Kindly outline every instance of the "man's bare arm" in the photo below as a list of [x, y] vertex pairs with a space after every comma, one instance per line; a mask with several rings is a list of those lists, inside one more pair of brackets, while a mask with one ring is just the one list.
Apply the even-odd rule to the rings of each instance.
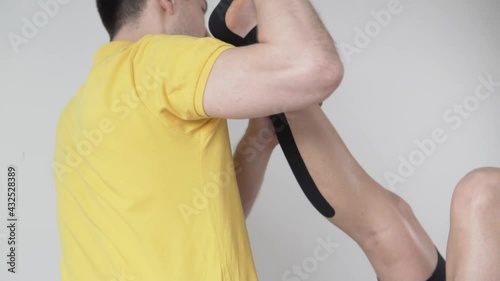
[[[211, 117], [234, 119], [246, 119], [267, 116], [280, 112], [279, 110], [294, 111], [323, 101], [331, 95], [339, 85], [343, 77], [343, 67], [335, 48], [333, 40], [309, 0], [255, 0], [258, 26], [258, 43], [249, 46], [229, 49], [222, 52], [214, 64], [205, 88], [204, 107], [206, 114]], [[242, 2], [250, 0], [234, 0]]]
[[249, 128], [239, 143], [234, 154], [235, 171], [243, 209], [246, 217], [248, 216], [255, 202], [262, 185], [271, 154], [276, 146], [276, 144], [271, 144], [260, 142], [257, 136], [260, 133]]

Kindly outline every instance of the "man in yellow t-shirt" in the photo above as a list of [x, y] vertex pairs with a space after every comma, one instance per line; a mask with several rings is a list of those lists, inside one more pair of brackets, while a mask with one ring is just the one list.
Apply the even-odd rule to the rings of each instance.
[[[269, 116], [273, 113], [296, 110], [323, 102], [338, 85], [338, 60], [331, 40], [310, 3], [302, 0], [248, 0], [234, 1], [245, 6], [253, 5], [259, 17], [261, 43], [239, 48], [208, 36], [204, 21], [207, 5], [206, 0], [97, 0], [98, 10], [112, 41], [96, 51], [90, 73], [80, 89], [63, 110], [58, 123], [54, 156], [54, 174], [57, 193], [57, 217], [62, 254], [60, 264], [62, 281], [253, 281], [257, 279], [245, 222], [262, 182], [269, 158], [277, 142]], [[227, 118], [250, 119], [248, 128], [233, 157], [228, 135]], [[281, 11], [277, 20], [274, 11]]]

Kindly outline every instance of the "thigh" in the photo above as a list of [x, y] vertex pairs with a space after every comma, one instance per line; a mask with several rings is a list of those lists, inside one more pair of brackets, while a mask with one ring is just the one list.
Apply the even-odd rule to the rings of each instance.
[[363, 169], [352, 155], [325, 113], [319, 105], [313, 105], [302, 110], [290, 112], [285, 114], [299, 151], [310, 174], [322, 195], [335, 210], [335, 216], [329, 220], [355, 239], [369, 236], [371, 232], [376, 231], [370, 227], [375, 225], [380, 229], [390, 229], [392, 222], [396, 222], [390, 218], [402, 210], [406, 210], [407, 204], [396, 195], [386, 190], [371, 178]]

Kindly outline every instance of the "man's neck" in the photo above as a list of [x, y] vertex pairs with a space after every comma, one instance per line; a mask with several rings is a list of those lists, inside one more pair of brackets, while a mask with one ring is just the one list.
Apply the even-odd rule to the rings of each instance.
[[148, 26], [144, 24], [136, 25], [138, 24], [134, 25], [131, 25], [125, 26], [116, 34], [112, 40], [113, 41], [127, 41], [136, 42], [143, 38], [145, 35], [150, 34], [163, 34], [162, 30], [155, 26]]

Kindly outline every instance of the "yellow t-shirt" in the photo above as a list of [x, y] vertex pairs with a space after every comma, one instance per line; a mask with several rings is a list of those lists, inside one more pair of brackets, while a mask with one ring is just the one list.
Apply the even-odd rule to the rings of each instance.
[[216, 59], [223, 51], [235, 47], [214, 38], [198, 38], [181, 35], [147, 35], [137, 42], [115, 41], [102, 46], [95, 55], [94, 62], [87, 79], [77, 94], [65, 107], [58, 122], [54, 158], [54, 175], [57, 193], [57, 219], [62, 253], [60, 263], [62, 281], [253, 281], [257, 278], [236, 179], [226, 119], [208, 118], [203, 107], [203, 93], [211, 69]]

